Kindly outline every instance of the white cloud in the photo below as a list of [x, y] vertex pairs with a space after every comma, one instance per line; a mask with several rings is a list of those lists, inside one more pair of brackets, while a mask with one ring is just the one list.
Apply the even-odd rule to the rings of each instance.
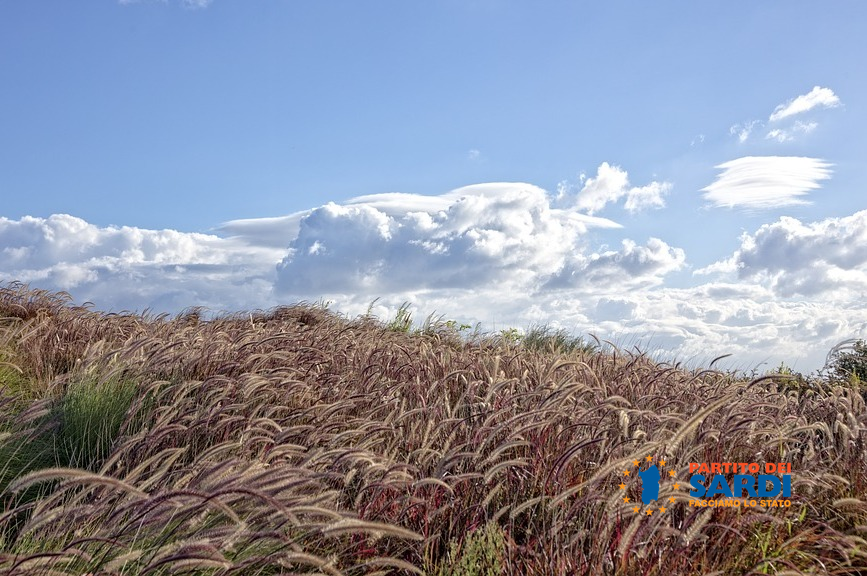
[[69, 290], [77, 302], [94, 301], [99, 309], [144, 309], [175, 312], [190, 305], [204, 305], [216, 310], [240, 310], [324, 299], [334, 301], [334, 309], [351, 315], [363, 313], [375, 298], [380, 297], [372, 312], [387, 318], [405, 301], [411, 302], [419, 320], [433, 311], [469, 323], [481, 322], [486, 330], [546, 323], [580, 333], [592, 333], [617, 343], [700, 364], [725, 353], [735, 354], [729, 366], [748, 369], [767, 360], [769, 368], [783, 361], [804, 371], [819, 367], [828, 349], [843, 338], [867, 335], [867, 312], [863, 305], [867, 282], [867, 212], [809, 223], [785, 217], [743, 236], [733, 255], [696, 272], [723, 276], [690, 288], [671, 288], [664, 283], [670, 275], [686, 266], [687, 253], [657, 237], [640, 242], [626, 238], [612, 248], [592, 246], [592, 230], [617, 230], [617, 223], [580, 212], [574, 204], [562, 209], [546, 191], [526, 183], [492, 183], [467, 187], [437, 196], [391, 194], [364, 196], [283, 217], [227, 223], [219, 231], [231, 237], [125, 227], [99, 227], [65, 214], [44, 218], [0, 219], [0, 277], [30, 282], [34, 287]]
[[[609, 330], [620, 335], [618, 340], [628, 342], [633, 339], [646, 343], [646, 348], [673, 351], [679, 359], [704, 363], [721, 354], [733, 354], [728, 365], [746, 370], [766, 361], [768, 370], [783, 361], [797, 369], [807, 371], [820, 367], [828, 349], [847, 336], [866, 333], [867, 309], [819, 301], [786, 301], [756, 284], [719, 284], [711, 283], [691, 288], [643, 291], [624, 298], [633, 308], [629, 315], [611, 317]], [[601, 315], [591, 319], [601, 324], [605, 321]]]
[[243, 242], [247, 244], [278, 249], [287, 247], [292, 238], [297, 236], [300, 225], [300, 220], [310, 211], [303, 211], [285, 216], [263, 218], [241, 219], [227, 222], [217, 227], [215, 231]]
[[831, 89], [816, 86], [808, 93], [797, 97], [783, 104], [778, 105], [768, 119], [772, 122], [779, 121], [788, 117], [803, 113], [818, 107], [833, 108], [841, 105], [841, 103], [839, 99]]
[[702, 189], [704, 198], [716, 207], [741, 208], [751, 210], [769, 209], [800, 204], [809, 204], [803, 198], [811, 191], [820, 187], [819, 181], [831, 178], [830, 164], [820, 159], [805, 157], [784, 157], [776, 156], [754, 157], [750, 156], [737, 159], [715, 166], [723, 170], [715, 182]]
[[[512, 327], [522, 328], [541, 323], [582, 334], [592, 334], [629, 349], [635, 346], [663, 360], [676, 360], [700, 367], [720, 355], [733, 354], [718, 367], [748, 370], [755, 368], [770, 369], [783, 362], [805, 373], [821, 367], [827, 351], [839, 341], [854, 336], [867, 336], [867, 310], [861, 305], [842, 305], [825, 301], [781, 300], [772, 292], [756, 284], [742, 283], [710, 283], [688, 288], [665, 288], [627, 290], [621, 285], [597, 286], [596, 293], [577, 290], [552, 290], [533, 293], [506, 290], [493, 286], [470, 290], [445, 290], [401, 291], [386, 295], [374, 307], [373, 312], [383, 318], [392, 316], [400, 305], [409, 300], [416, 318], [422, 319], [433, 311], [470, 324], [481, 322], [486, 331]], [[364, 313], [372, 300], [368, 294], [330, 294], [335, 307], [351, 315]]]
[[792, 140], [794, 138], [790, 132], [780, 129], [774, 129], [770, 130], [766, 136], [766, 139], [773, 139], [779, 142], [784, 142]]
[[[840, 105], [840, 100], [831, 89], [817, 86], [807, 94], [801, 95], [783, 104], [778, 105], [770, 116], [768, 121], [775, 123], [809, 111], [817, 107], [833, 108]], [[775, 140], [781, 143], [791, 141], [799, 134], [808, 134], [814, 131], [818, 125], [816, 121], [804, 122], [799, 120], [788, 126], [777, 125], [769, 129], [765, 136], [766, 140]], [[729, 133], [738, 138], [739, 143], [744, 144], [749, 140], [753, 132], [764, 127], [764, 123], [758, 120], [750, 120], [743, 123], [735, 124], [730, 127]]]
[[[529, 184], [511, 183], [483, 183], [464, 187], [439, 195], [434, 196], [404, 193], [385, 193], [353, 197], [342, 204], [346, 206], [368, 206], [382, 212], [388, 216], [399, 219], [416, 212], [425, 212], [432, 214], [447, 210], [453, 204], [465, 196], [489, 196], [496, 195], [510, 189], [520, 189], [524, 187], [537, 188]], [[214, 230], [218, 233], [251, 245], [275, 248], [288, 248], [290, 242], [298, 236], [302, 219], [311, 214], [312, 210], [304, 210], [287, 216], [234, 220], [222, 224]], [[561, 211], [562, 216], [587, 228], [620, 228], [619, 224], [609, 219], [582, 214], [572, 211]]]
[[776, 222], [763, 225], [753, 234], [744, 234], [741, 238], [741, 246], [731, 257], [696, 271], [701, 274], [722, 273], [736, 273], [740, 279], [758, 282], [770, 287], [777, 295], [785, 297], [821, 295], [825, 298], [862, 298], [867, 291], [867, 211], [861, 211], [847, 217], [827, 219], [806, 224], [792, 217], [782, 217]]
[[[539, 294], [543, 287], [594, 293], [614, 285], [635, 288], [658, 285], [666, 274], [683, 266], [685, 253], [653, 237], [643, 245], [626, 239], [618, 250], [592, 250], [587, 247], [587, 233], [593, 229], [618, 229], [620, 225], [608, 219], [582, 213], [575, 206], [555, 208], [547, 191], [523, 183], [488, 183], [465, 187], [437, 196], [386, 194], [356, 197], [341, 205], [334, 203], [284, 217], [233, 221], [218, 228], [222, 236], [124, 227], [99, 227], [72, 216], [60, 214], [45, 218], [0, 219], [0, 274], [51, 289], [69, 290], [78, 301], [92, 300], [104, 309], [137, 308], [174, 311], [190, 305], [204, 305], [218, 310], [270, 306], [278, 299], [318, 299], [322, 296], [348, 294], [371, 299], [382, 295], [436, 293], [459, 295], [491, 289], [522, 294]], [[626, 199], [647, 204], [660, 192], [654, 182]]]
[[629, 183], [627, 172], [616, 166], [612, 166], [604, 162], [598, 167], [596, 176], [584, 179], [584, 186], [579, 192], [576, 199], [576, 205], [579, 209], [584, 210], [589, 214], [599, 211], [608, 203], [617, 201], [627, 193]]
[[494, 183], [466, 187], [435, 197], [404, 194], [378, 195], [356, 198], [343, 205], [331, 204], [312, 210], [300, 220], [298, 233], [289, 246], [289, 252], [278, 267], [278, 287], [286, 293], [297, 294], [319, 291], [385, 293], [396, 290], [467, 289], [493, 284], [531, 290], [562, 270], [574, 253], [582, 250], [579, 240], [591, 228], [615, 228], [620, 226], [609, 220], [579, 213], [575, 208], [561, 209], [553, 207], [548, 192], [529, 184], [511, 183]]
[[478, 161], [480, 158], [481, 154], [480, 150], [473, 148], [468, 151], [467, 155], [467, 159], [471, 161]]
[[596, 176], [591, 178], [582, 177], [583, 185], [576, 198], [576, 207], [590, 214], [600, 211], [608, 204], [616, 202], [625, 197], [624, 209], [632, 213], [648, 208], [661, 208], [665, 206], [664, 197], [672, 188], [671, 184], [667, 182], [654, 182], [642, 187], [630, 187], [628, 173], [619, 167], [604, 162], [598, 167]]
[[484, 195], [486, 189], [494, 193], [498, 190], [504, 189], [519, 188], [526, 185], [507, 183], [494, 183], [492, 184], [482, 184], [461, 188], [446, 194], [433, 196], [403, 193], [388, 193], [368, 195], [351, 198], [344, 204], [351, 205], [366, 205], [381, 211], [390, 216], [397, 217], [414, 212], [426, 212], [433, 213], [448, 209], [450, 205], [464, 196]]
[[796, 121], [790, 129], [776, 128], [771, 130], [766, 134], [766, 139], [772, 139], [782, 143], [782, 142], [793, 141], [797, 133], [809, 134], [815, 130], [819, 125], [815, 122], [808, 122]]
[[583, 254], [578, 252], [571, 254], [562, 268], [545, 283], [544, 289], [568, 289], [591, 293], [605, 292], [612, 286], [616, 286], [623, 290], [634, 290], [658, 285], [662, 283], [664, 276], [683, 267], [686, 259], [685, 253], [682, 249], [672, 247], [658, 238], [650, 238], [646, 244], [642, 246], [629, 239], [623, 240], [621, 250]]
[[762, 123], [757, 120], [751, 120], [740, 124], [735, 124], [730, 127], [729, 133], [738, 137], [738, 141], [742, 144], [748, 140], [753, 130], [757, 127], [761, 127]]
[[179, 308], [199, 304], [227, 309], [253, 302], [242, 297], [247, 286], [264, 285], [273, 274], [273, 268], [283, 252], [204, 234], [184, 233], [171, 230], [147, 230], [129, 227], [98, 227], [73, 216], [58, 214], [45, 218], [24, 217], [19, 220], [0, 219], [0, 276], [50, 288], [70, 291], [79, 301], [90, 300], [111, 308]]
[[637, 212], [649, 208], [661, 208], [665, 206], [664, 196], [670, 192], [672, 185], [667, 182], [654, 182], [645, 186], [632, 188], [627, 193], [626, 200], [624, 204], [624, 208], [631, 213]]

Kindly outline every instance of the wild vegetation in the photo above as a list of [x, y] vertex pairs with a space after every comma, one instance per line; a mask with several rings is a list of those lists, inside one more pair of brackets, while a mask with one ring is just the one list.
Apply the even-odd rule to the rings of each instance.
[[[347, 319], [318, 306], [300, 305], [207, 319], [196, 309], [176, 317], [126, 313], [108, 314], [73, 305], [66, 296], [8, 283], [0, 293], [0, 574], [122, 575], [179, 574], [416, 574], [449, 575], [541, 574], [853, 574], [867, 571], [867, 452], [867, 410], [856, 371], [810, 379], [784, 370], [756, 377], [656, 363], [640, 353], [595, 346], [543, 327], [527, 338], [511, 333], [463, 336], [454, 323], [431, 321], [415, 332], [405, 314], [389, 323], [366, 317]], [[688, 468], [690, 462], [787, 462], [792, 468], [793, 494], [789, 508], [690, 508]], [[623, 497], [639, 498], [639, 482], [620, 490], [622, 468], [644, 457], [666, 461], [659, 497], [674, 500], [665, 513], [636, 514]]]

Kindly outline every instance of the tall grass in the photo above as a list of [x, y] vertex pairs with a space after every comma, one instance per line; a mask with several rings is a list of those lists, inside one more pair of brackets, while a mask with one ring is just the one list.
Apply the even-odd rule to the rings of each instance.
[[[415, 332], [370, 318], [344, 319], [319, 306], [298, 305], [204, 320], [199, 313], [175, 317], [101, 313], [73, 305], [67, 297], [13, 284], [0, 287], [0, 347], [13, 371], [0, 384], [1, 574], [631, 574], [863, 573], [867, 568], [867, 455], [864, 450], [867, 409], [859, 391], [840, 383], [804, 387], [785, 374], [751, 379], [712, 370], [686, 370], [616, 349], [602, 351], [550, 330], [523, 342], [498, 336], [457, 339], [445, 323]], [[687, 464], [700, 461], [791, 462], [794, 494], [791, 509], [696, 509], [688, 506]], [[619, 476], [624, 466], [646, 456], [667, 462], [660, 497], [675, 499], [665, 514], [637, 515], [622, 499]], [[635, 485], [624, 492], [636, 500]]]
[[133, 381], [113, 378], [107, 379], [92, 378], [76, 382], [68, 386], [66, 393], [58, 403], [55, 416], [59, 422], [56, 444], [58, 465], [77, 467], [95, 471], [109, 455], [113, 444], [118, 436], [132, 402], [137, 392], [137, 384]]

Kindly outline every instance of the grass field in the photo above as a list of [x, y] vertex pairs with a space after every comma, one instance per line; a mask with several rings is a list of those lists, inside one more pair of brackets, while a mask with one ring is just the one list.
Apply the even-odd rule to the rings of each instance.
[[[857, 382], [834, 382], [781, 373], [750, 379], [734, 374], [660, 364], [639, 353], [590, 346], [541, 330], [526, 339], [511, 333], [462, 337], [452, 323], [433, 322], [415, 332], [407, 322], [344, 318], [317, 306], [300, 305], [207, 320], [194, 310], [177, 317], [100, 313], [71, 305], [67, 297], [8, 283], [0, 293], [0, 574], [414, 574], [478, 576], [500, 574], [853, 574], [867, 572], [867, 410]], [[786, 462], [792, 467], [791, 507], [690, 507], [689, 464], [704, 462]], [[642, 486], [634, 480], [621, 489], [623, 471], [648, 458], [664, 463], [659, 495], [667, 510], [633, 511]]]

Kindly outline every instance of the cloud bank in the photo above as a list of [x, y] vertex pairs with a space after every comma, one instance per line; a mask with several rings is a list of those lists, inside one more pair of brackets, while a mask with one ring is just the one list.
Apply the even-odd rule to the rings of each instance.
[[[208, 234], [123, 227], [99, 227], [69, 215], [11, 220], [0, 217], [0, 278], [20, 280], [41, 288], [69, 291], [77, 302], [92, 301], [102, 310], [132, 309], [176, 312], [191, 305], [204, 305], [215, 311], [233, 311], [324, 299], [349, 316], [366, 312], [374, 301], [372, 312], [384, 318], [408, 301], [419, 319], [434, 312], [492, 330], [543, 323], [581, 333], [591, 333], [629, 347], [663, 351], [662, 357], [701, 363], [728, 352], [734, 355], [733, 367], [749, 369], [766, 361], [777, 365], [782, 359], [803, 371], [819, 367], [828, 349], [841, 339], [864, 334], [867, 312], [862, 305], [867, 279], [867, 212], [810, 223], [784, 217], [742, 236], [729, 257], [697, 270], [694, 278], [713, 279], [690, 287], [673, 288], [668, 278], [689, 266], [689, 253], [659, 237], [632, 240], [618, 222], [587, 213], [619, 202], [626, 212], [629, 192], [654, 186], [631, 186], [620, 170], [604, 164], [588, 187], [586, 180], [577, 192], [562, 191], [556, 196], [528, 183], [493, 183], [470, 186], [439, 195], [384, 194], [359, 197], [282, 217], [233, 221]], [[599, 241], [600, 234], [621, 236], [611, 247]]]
[[0, 277], [30, 283], [36, 286], [71, 292], [77, 299], [97, 302], [104, 308], [176, 310], [196, 303], [220, 309], [248, 306], [259, 299], [250, 288], [268, 293], [273, 279], [273, 265], [281, 254], [266, 246], [253, 246], [211, 235], [164, 230], [148, 230], [131, 227], [98, 227], [71, 215], [58, 214], [45, 218], [25, 217], [19, 220], [0, 219]]

